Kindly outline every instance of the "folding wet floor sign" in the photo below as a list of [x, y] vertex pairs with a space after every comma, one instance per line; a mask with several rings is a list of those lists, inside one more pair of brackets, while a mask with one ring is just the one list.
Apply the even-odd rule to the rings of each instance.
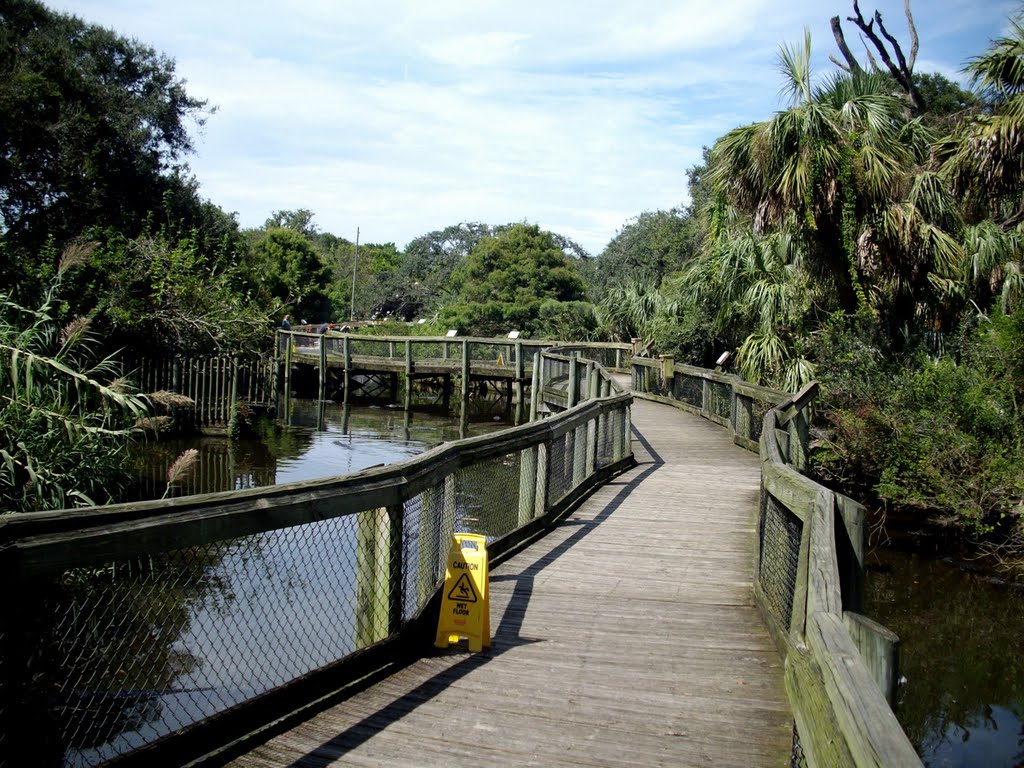
[[490, 645], [488, 564], [485, 536], [458, 532], [454, 537], [449, 554], [435, 644], [438, 648], [445, 648], [465, 637], [470, 651], [481, 651], [483, 647]]

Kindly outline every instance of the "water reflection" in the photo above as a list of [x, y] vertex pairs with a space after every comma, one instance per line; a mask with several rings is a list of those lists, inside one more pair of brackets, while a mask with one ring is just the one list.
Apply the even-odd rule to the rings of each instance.
[[[459, 415], [436, 409], [432, 411], [405, 411], [397, 407], [351, 406], [339, 403], [292, 399], [282, 430], [267, 430], [261, 439], [235, 441], [214, 437], [172, 438], [147, 441], [138, 446], [140, 487], [135, 499], [155, 498], [244, 489], [335, 476], [408, 458], [445, 442], [504, 429], [515, 422], [516, 411], [506, 408], [503, 400], [477, 400], [464, 423]], [[176, 458], [189, 447], [199, 451], [195, 469], [182, 481], [167, 489], [167, 470]]]
[[966, 572], [944, 561], [888, 550], [873, 552], [867, 577], [867, 609], [870, 616], [894, 630], [901, 638], [901, 672], [908, 680], [899, 692], [896, 713], [927, 767], [936, 768], [1017, 768], [1024, 764], [1024, 656], [1021, 652], [1024, 635], [1024, 590], [1015, 590]]

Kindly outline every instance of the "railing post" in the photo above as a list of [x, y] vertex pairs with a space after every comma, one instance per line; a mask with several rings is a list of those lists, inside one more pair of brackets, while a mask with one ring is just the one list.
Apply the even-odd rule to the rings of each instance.
[[541, 395], [542, 383], [542, 372], [541, 351], [535, 351], [533, 358], [533, 366], [531, 384], [531, 396], [529, 416], [529, 421], [532, 422], [537, 419]]
[[[588, 421], [586, 427], [586, 461], [585, 473], [588, 478], [594, 474], [597, 449], [597, 442], [599, 434], [599, 427], [600, 412]], [[599, 378], [596, 374], [596, 369], [593, 363], [588, 365], [590, 377], [589, 386], [589, 399], [592, 401], [597, 399], [600, 388]]]
[[232, 370], [230, 399], [227, 418], [229, 424], [235, 420], [237, 409], [240, 368], [240, 363], [238, 357], [232, 358]]
[[567, 391], [567, 407], [571, 408], [575, 406], [578, 398], [577, 367], [577, 359], [574, 355], [569, 358], [568, 386]]
[[543, 515], [548, 509], [547, 499], [548, 485], [548, 471], [550, 446], [550, 442], [546, 440], [537, 446], [537, 472], [535, 518]]
[[470, 386], [470, 370], [469, 343], [466, 339], [461, 342], [462, 348], [462, 356], [461, 373], [462, 377], [461, 392], [464, 413], [467, 411]]
[[388, 540], [388, 589], [389, 593], [388, 612], [388, 635], [394, 635], [400, 630], [403, 622], [404, 596], [403, 530], [404, 524], [404, 507], [401, 503], [387, 507], [389, 527]]
[[520, 455], [520, 475], [518, 513], [518, 526], [523, 526], [531, 520], [535, 514], [537, 482], [538, 450], [535, 446], [524, 449]]
[[412, 382], [413, 368], [412, 345], [411, 339], [405, 339], [405, 385], [404, 408], [407, 411], [411, 409], [412, 401]]
[[667, 396], [671, 396], [673, 388], [672, 384], [674, 376], [674, 356], [662, 356], [662, 373], [663, 385], [661, 394]]
[[517, 341], [515, 345], [515, 398], [517, 403], [522, 403], [523, 397], [523, 385], [525, 377], [525, 366], [523, 358], [523, 350], [522, 343]]

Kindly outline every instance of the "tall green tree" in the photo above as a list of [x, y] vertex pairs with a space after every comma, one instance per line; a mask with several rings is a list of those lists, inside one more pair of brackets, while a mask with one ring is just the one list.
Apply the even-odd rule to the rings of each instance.
[[10, 285], [40, 271], [34, 260], [49, 237], [61, 245], [91, 226], [112, 226], [132, 236], [142, 231], [148, 213], [160, 209], [167, 191], [189, 203], [182, 212], [199, 216], [204, 214], [184, 169], [178, 163], [192, 148], [188, 122], [203, 123], [206, 102], [188, 95], [171, 59], [140, 43], [69, 15], [52, 11], [35, 0], [7, 0], [0, 5], [0, 163], [0, 208], [7, 261], [0, 270], [2, 284]]
[[687, 211], [674, 209], [667, 211], [645, 212], [626, 223], [612, 239], [595, 261], [596, 283], [593, 287], [596, 297], [601, 298], [610, 287], [627, 280], [635, 280], [652, 283], [656, 289], [668, 274], [678, 270], [693, 253], [693, 240], [691, 216]]
[[327, 291], [331, 272], [312, 243], [303, 235], [291, 229], [275, 227], [254, 234], [249, 265], [249, 275], [258, 295], [268, 304], [276, 304], [293, 314], [297, 320], [315, 323], [331, 319]]
[[584, 286], [571, 259], [564, 253], [552, 233], [540, 230], [536, 225], [517, 224], [506, 227], [499, 235], [482, 238], [473, 249], [462, 266], [452, 277], [457, 290], [456, 300], [442, 311], [441, 320], [462, 331], [488, 335], [497, 334], [502, 335], [513, 329], [539, 331], [540, 304], [547, 299], [563, 302], [581, 301], [584, 297]]

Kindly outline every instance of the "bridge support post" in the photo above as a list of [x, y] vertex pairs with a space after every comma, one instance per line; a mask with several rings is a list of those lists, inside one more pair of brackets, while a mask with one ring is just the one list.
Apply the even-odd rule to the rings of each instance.
[[412, 401], [413, 371], [412, 344], [411, 339], [405, 339], [405, 382], [404, 409], [407, 411], [411, 409]]
[[442, 374], [442, 399], [444, 410], [450, 410], [450, 404], [453, 388], [452, 375], [448, 373]]
[[347, 334], [343, 340], [343, 384], [345, 401], [347, 401], [350, 393], [350, 376], [352, 364], [351, 355], [351, 339]]
[[291, 388], [292, 358], [293, 348], [290, 342], [285, 346], [284, 381], [284, 409], [286, 418], [290, 411]]
[[318, 399], [321, 403], [324, 401], [326, 393], [327, 361], [326, 337], [321, 334], [319, 346], [319, 356]]
[[461, 393], [460, 437], [465, 437], [468, 425], [468, 408], [470, 388], [470, 362], [468, 341], [464, 340], [461, 342], [462, 348], [461, 377]]

